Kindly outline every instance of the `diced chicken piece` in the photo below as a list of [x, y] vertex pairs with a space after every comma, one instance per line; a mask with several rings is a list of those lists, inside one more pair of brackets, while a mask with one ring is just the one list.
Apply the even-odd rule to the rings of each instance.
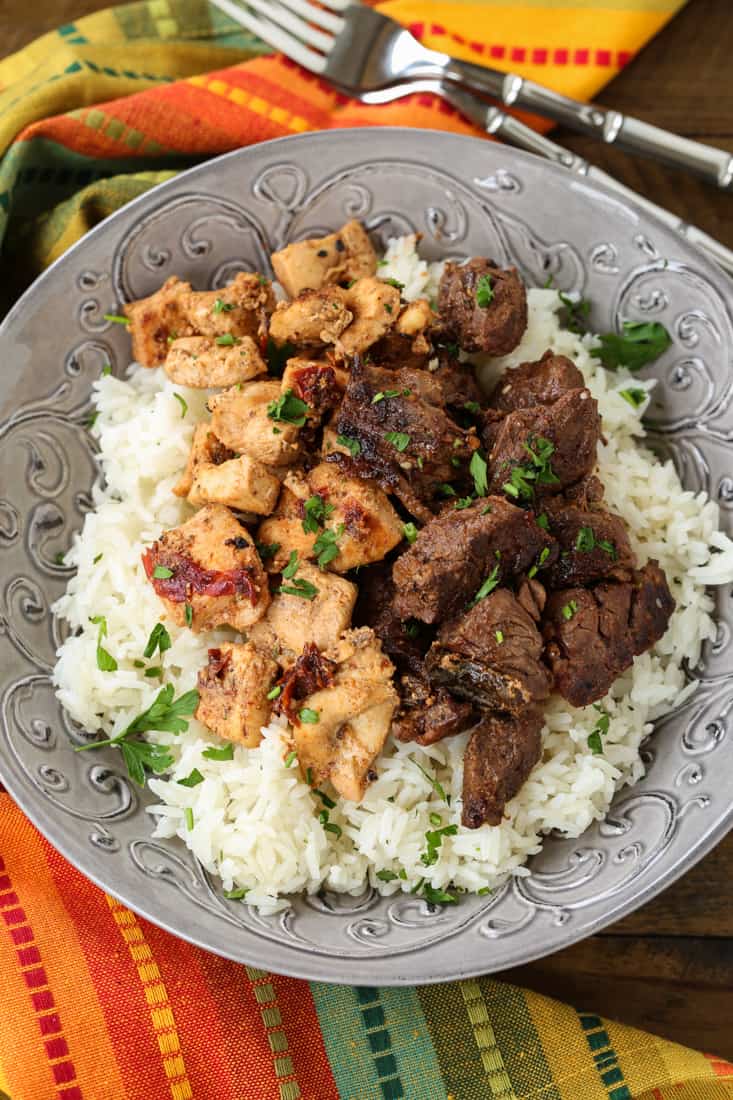
[[400, 293], [397, 288], [375, 277], [366, 277], [357, 281], [344, 292], [346, 305], [353, 317], [351, 323], [342, 331], [335, 342], [337, 354], [346, 357], [365, 351], [387, 333], [397, 321], [400, 308]]
[[227, 624], [241, 631], [258, 620], [266, 613], [270, 600], [267, 578], [251, 537], [227, 507], [219, 504], [208, 504], [182, 525], [164, 532], [141, 556], [145, 571], [171, 620], [178, 626], [189, 625], [195, 633]]
[[395, 369], [407, 367], [418, 369], [426, 369], [432, 354], [432, 345], [430, 337], [430, 330], [437, 319], [427, 299], [417, 299], [403, 305], [394, 325], [388, 332], [371, 347], [370, 354], [373, 360], [381, 366]]
[[275, 378], [234, 387], [210, 398], [209, 404], [212, 414], [211, 427], [217, 437], [234, 451], [247, 454], [268, 466], [285, 466], [295, 461], [299, 454], [298, 427], [291, 423], [270, 416], [271, 407], [281, 396], [280, 382]]
[[[347, 477], [333, 463], [320, 463], [307, 474], [292, 472], [286, 477], [278, 507], [273, 516], [263, 521], [258, 532], [258, 541], [268, 544], [278, 543], [279, 547], [272, 559], [268, 559], [268, 568], [279, 572], [287, 562], [291, 551], [296, 550], [301, 558], [318, 558], [325, 542], [334, 540], [339, 552], [322, 564], [341, 574], [357, 566], [380, 560], [403, 538], [402, 522], [383, 491], [374, 482], [364, 479]], [[316, 530], [305, 531], [303, 523], [307, 516], [306, 502], [315, 497], [320, 499], [316, 509], [320, 514]]]
[[283, 394], [291, 392], [308, 405], [307, 420], [317, 423], [328, 410], [335, 408], [339, 405], [348, 382], [348, 372], [342, 367], [329, 363], [296, 357], [288, 360], [281, 382], [281, 390]]
[[[349, 628], [358, 588], [349, 581], [332, 573], [323, 572], [307, 561], [299, 565], [295, 579], [307, 582], [317, 590], [312, 599], [284, 592], [275, 594], [265, 616], [248, 631], [248, 636], [263, 652], [267, 652], [284, 665], [290, 665], [308, 643], [313, 643], [322, 651], [335, 646], [341, 634]], [[284, 588], [292, 587], [289, 581], [283, 581]]]
[[401, 311], [395, 325], [396, 330], [400, 335], [414, 337], [424, 332], [429, 328], [435, 319], [435, 315], [428, 300], [424, 298], [419, 298], [407, 303]]
[[199, 292], [190, 291], [184, 298], [184, 307], [193, 331], [200, 335], [214, 337], [224, 334], [261, 339], [266, 335], [266, 319], [275, 307], [275, 299], [270, 282], [259, 274], [241, 272], [228, 286], [213, 291]]
[[263, 654], [251, 643], [241, 644], [224, 643], [208, 650], [208, 664], [198, 672], [199, 702], [194, 715], [204, 725], [221, 738], [252, 748], [257, 746], [261, 739], [261, 730], [269, 721], [272, 705], [267, 696], [278, 674], [278, 668], [275, 662]]
[[280, 491], [280, 481], [263, 464], [247, 455], [241, 455], [219, 465], [201, 465], [194, 476], [191, 490], [188, 496], [189, 502], [196, 507], [209, 503], [219, 503], [239, 511], [268, 516], [275, 507]]
[[249, 336], [240, 337], [228, 336], [231, 342], [227, 344], [219, 344], [215, 338], [200, 336], [188, 336], [176, 339], [172, 342], [163, 366], [167, 375], [174, 383], [194, 388], [226, 387], [250, 380], [267, 373], [267, 366], [254, 340]]
[[234, 452], [225, 446], [212, 432], [208, 423], [200, 423], [195, 427], [191, 449], [185, 470], [172, 490], [175, 495], [182, 497], [189, 496], [198, 468], [205, 465], [218, 465], [234, 457]]
[[345, 282], [375, 273], [377, 260], [374, 250], [365, 231], [358, 221], [352, 220], [347, 223], [337, 232], [324, 237], [305, 240], [291, 244], [271, 256], [272, 267], [279, 281], [290, 298], [295, 297], [306, 289], [319, 289], [326, 284]]
[[[326, 657], [336, 663], [331, 684], [298, 701], [298, 709], [293, 718], [295, 744], [300, 765], [305, 773], [309, 767], [317, 784], [329, 779], [342, 798], [357, 800], [363, 796], [367, 784], [377, 777], [372, 766], [384, 744], [399, 700], [392, 682], [393, 665], [381, 650], [381, 645], [369, 627], [347, 632]], [[308, 717], [317, 716], [315, 721], [302, 721], [304, 710]]]
[[291, 302], [279, 302], [270, 320], [270, 336], [277, 345], [289, 343], [298, 346], [316, 346], [334, 343], [352, 320], [353, 315], [347, 305], [346, 292], [337, 286], [330, 286], [317, 290], [306, 290]]
[[130, 321], [129, 330], [132, 341], [132, 358], [147, 368], [158, 367], [165, 360], [169, 346], [169, 339], [189, 335], [194, 331], [189, 320], [186, 305], [187, 297], [191, 292], [190, 284], [172, 275], [154, 295], [123, 305], [123, 311]]

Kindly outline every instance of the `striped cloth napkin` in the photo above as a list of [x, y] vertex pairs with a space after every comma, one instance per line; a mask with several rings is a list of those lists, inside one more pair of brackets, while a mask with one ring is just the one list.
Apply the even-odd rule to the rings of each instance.
[[[302, 982], [221, 960], [158, 930], [88, 882], [43, 840], [5, 793], [0, 797], [0, 1100], [398, 1100], [733, 1100], [733, 1065], [488, 978], [414, 989], [358, 988]], [[421, 95], [379, 109], [345, 101], [320, 81], [296, 69], [200, 0], [150, 0], [98, 13], [61, 28], [0, 63], [0, 231], [3, 245], [5, 305], [46, 265], [109, 212], [186, 166], [218, 152], [285, 134], [326, 127], [398, 123], [473, 133], [472, 128], [439, 100]], [[515, 0], [514, 4], [474, 0], [386, 0], [381, 8], [410, 26], [427, 45], [513, 68], [574, 96], [589, 97], [681, 6], [681, 0]]]

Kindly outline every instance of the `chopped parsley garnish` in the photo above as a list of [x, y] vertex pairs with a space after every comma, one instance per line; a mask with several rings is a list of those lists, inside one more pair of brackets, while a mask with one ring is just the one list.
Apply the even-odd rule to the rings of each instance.
[[304, 533], [317, 533], [320, 527], [322, 527], [326, 518], [334, 511], [335, 505], [324, 502], [323, 498], [319, 495], [314, 495], [305, 501], [303, 508], [304, 512], [304, 517], [302, 521], [302, 525]]
[[301, 723], [310, 724], [315, 724], [319, 721], [320, 713], [313, 709], [305, 707], [298, 712], [298, 717]]
[[325, 831], [332, 833], [338, 838], [342, 835], [342, 829], [338, 824], [330, 822], [324, 822], [323, 827]]
[[477, 281], [475, 294], [477, 305], [481, 308], [487, 308], [494, 298], [494, 292], [491, 281], [491, 277], [487, 274], [483, 274]]
[[55, 564], [60, 565], [64, 565], [65, 561], [65, 552], [60, 551], [55, 554], [54, 560]]
[[99, 415], [98, 410], [93, 413], [86, 419], [86, 427], [90, 429], [94, 427]]
[[106, 377], [112, 374], [112, 366], [108, 363], [102, 367], [101, 373], [101, 377]]
[[386, 399], [395, 398], [401, 396], [410, 396], [412, 391], [408, 388], [402, 389], [390, 389], [377, 392], [372, 399], [371, 404], [376, 404]]
[[173, 576], [173, 570], [161, 565], [156, 565], [152, 575], [154, 579], [167, 579]]
[[529, 569], [527, 575], [529, 579], [535, 577], [538, 571], [544, 564], [550, 555], [550, 551], [549, 547], [544, 547], [539, 556], [536, 563]]
[[232, 312], [235, 308], [235, 304], [226, 302], [222, 298], [217, 298], [214, 303], [213, 309], [213, 313], [217, 315], [223, 312]]
[[228, 891], [223, 891], [223, 896], [228, 900], [240, 900], [244, 898], [248, 892], [248, 889], [239, 887]]
[[475, 401], [470, 400], [465, 402], [464, 403], [463, 408], [468, 412], [474, 415], [478, 415], [481, 411], [481, 406]]
[[124, 315], [108, 313], [105, 313], [103, 316], [106, 321], [117, 324], [128, 325], [130, 324], [130, 319]]
[[153, 627], [142, 655], [149, 660], [155, 653], [157, 648], [160, 654], [171, 648], [171, 638], [165, 626], [159, 622]]
[[353, 458], [356, 458], [361, 452], [361, 445], [359, 441], [351, 437], [339, 434], [336, 438], [337, 444], [345, 448], [349, 451]]
[[103, 554], [104, 553], [100, 552], [93, 558], [93, 564], [96, 565], [103, 558]]
[[385, 311], [389, 314], [393, 314], [393, 309], [392, 305], [387, 303], [384, 307]]
[[309, 410], [308, 404], [294, 395], [292, 389], [289, 389], [277, 399], [268, 404], [267, 413], [269, 418], [277, 421], [286, 422], [302, 428], [306, 421], [306, 415]]
[[409, 758], [427, 780], [434, 791], [442, 800], [449, 804], [449, 800], [443, 787], [437, 779], [429, 773], [426, 769], [422, 767], [414, 757], [410, 756]]
[[262, 561], [273, 558], [280, 548], [280, 544], [276, 543], [266, 544], [258, 542], [255, 542], [255, 547]]
[[475, 492], [477, 496], [485, 496], [488, 492], [488, 481], [487, 462], [478, 451], [474, 451], [469, 466], [469, 471], [474, 481]]
[[144, 661], [139, 659], [135, 659], [133, 662], [134, 667], [137, 668], [141, 669], [145, 667], [145, 663]]
[[180, 405], [181, 407], [181, 420], [185, 417], [188, 410], [188, 405], [184, 398], [179, 393], [174, 393], [173, 396]]
[[318, 536], [313, 545], [313, 551], [316, 556], [317, 565], [322, 569], [339, 554], [338, 540], [343, 536], [345, 530], [345, 526], [342, 522], [336, 529], [324, 529]]
[[610, 721], [610, 715], [605, 711], [603, 707], [597, 704], [593, 704], [594, 708], [599, 712], [600, 716], [593, 730], [589, 736], [587, 743], [593, 754], [596, 755], [603, 753], [603, 746], [602, 737], [608, 733]]
[[407, 448], [410, 442], [410, 438], [409, 434], [402, 432], [386, 432], [384, 438], [393, 445], [398, 452], [403, 453]]
[[509, 479], [502, 487], [503, 491], [517, 499], [523, 498], [530, 499], [534, 493], [534, 488], [532, 482], [534, 478], [531, 469], [529, 472], [524, 466], [518, 465], [512, 468]]
[[234, 745], [230, 743], [220, 748], [211, 746], [202, 751], [202, 756], [207, 759], [217, 761], [229, 761], [233, 760], [234, 754]]
[[288, 561], [285, 567], [282, 571], [282, 575], [284, 579], [290, 579], [294, 577], [300, 565], [298, 554], [296, 551], [291, 551]]
[[267, 343], [265, 355], [268, 366], [268, 373], [273, 376], [278, 377], [282, 376], [287, 362], [296, 352], [296, 348], [291, 344], [287, 342], [278, 347], [270, 337]]
[[295, 578], [290, 585], [281, 585], [277, 592], [294, 596], [309, 600], [313, 600], [319, 592], [318, 588], [310, 582], [301, 578]]
[[408, 522], [403, 525], [403, 534], [408, 543], [413, 544], [416, 540], [418, 536], [418, 530], [416, 526], [413, 522]]
[[422, 895], [429, 904], [437, 905], [456, 904], [458, 900], [455, 894], [439, 889], [432, 887], [428, 882], [422, 882]]
[[477, 896], [485, 896], [491, 894], [492, 891], [490, 887], [484, 886], [477, 891]]
[[229, 347], [241, 344], [241, 339], [236, 337], [231, 333], [225, 333], [215, 338], [216, 345], [225, 347]]
[[543, 513], [537, 516], [535, 521], [538, 526], [544, 530], [549, 530], [549, 522], [548, 517], [546, 513]]
[[170, 683], [160, 690], [150, 707], [139, 715], [116, 737], [92, 742], [75, 748], [77, 752], [100, 748], [109, 745], [119, 747], [131, 778], [140, 785], [145, 785], [145, 768], [157, 774], [173, 766], [173, 758], [165, 745], [154, 744], [134, 739], [135, 735], [152, 730], [177, 734], [188, 730], [186, 718], [194, 713], [199, 700], [198, 691], [192, 690], [174, 699], [174, 687]]
[[595, 537], [592, 527], [584, 526], [579, 529], [575, 543], [575, 549], [581, 552], [591, 552], [595, 546]]
[[292, 767], [293, 764], [297, 758], [297, 754], [296, 750], [291, 750], [285, 758], [284, 763], [285, 767], [288, 768]]
[[453, 486], [448, 483], [440, 483], [436, 485], [436, 490], [441, 496], [450, 497], [457, 495], [456, 491]]
[[271, 701], [276, 699], [281, 695], [282, 689], [280, 685], [275, 685], [266, 695], [267, 700]]
[[395, 872], [387, 869], [383, 869], [376, 872], [376, 877], [383, 882], [390, 882], [399, 878], [399, 875]]
[[573, 299], [559, 291], [559, 298], [563, 305], [567, 311], [565, 323], [565, 327], [570, 331], [577, 334], [581, 334], [585, 331], [584, 322], [586, 322], [591, 310], [591, 304], [588, 300], [581, 298], [577, 300]]
[[632, 408], [637, 409], [643, 405], [648, 396], [648, 392], [644, 389], [635, 387], [630, 387], [620, 391], [619, 394]]
[[204, 777], [200, 771], [196, 768], [194, 768], [187, 777], [177, 780], [178, 784], [190, 788], [195, 787], [204, 781]]
[[90, 623], [99, 626], [96, 654], [96, 661], [98, 669], [106, 672], [115, 671], [119, 668], [116, 660], [102, 645], [102, 640], [107, 636], [107, 624], [106, 617], [101, 615], [90, 617]]
[[566, 621], [570, 621], [574, 616], [578, 609], [576, 600], [571, 600], [561, 608], [563, 617]]
[[457, 510], [463, 510], [471, 506], [475, 502], [473, 497], [468, 497], [460, 498], [454, 502], [453, 508]]
[[495, 636], [496, 640], [499, 645], [503, 644], [504, 640], [504, 633], [500, 630], [495, 630]]
[[184, 817], [187, 831], [193, 830], [194, 826], [194, 815], [192, 807], [186, 807], [184, 811]]
[[431, 812], [429, 815], [429, 820], [431, 824], [435, 827], [442, 825], [442, 820], [441, 815], [435, 812]]
[[439, 851], [444, 837], [456, 835], [458, 831], [457, 825], [454, 824], [433, 830], [429, 830], [425, 833], [426, 843], [426, 851], [422, 853], [420, 858], [423, 865], [430, 866], [436, 863], [439, 857]]
[[383, 281], [401, 291], [404, 289], [405, 284], [399, 281], [393, 277], [387, 277], [381, 281]]
[[312, 792], [315, 794], [322, 800], [324, 806], [328, 809], [332, 809], [336, 807], [336, 802], [332, 799], [324, 792], [319, 789], [316, 789]]
[[591, 349], [591, 355], [599, 359], [607, 369], [613, 370], [625, 365], [630, 371], [636, 371], [659, 357], [671, 345], [671, 338], [666, 328], [658, 322], [623, 322], [621, 334], [609, 333], [600, 336], [601, 346]]
[[497, 562], [490, 574], [479, 589], [471, 602], [471, 606], [473, 606], [492, 592], [499, 585], [499, 565]]
[[186, 602], [184, 605], [184, 611], [185, 621], [188, 626], [191, 627], [193, 622], [193, 608], [190, 603]]
[[542, 286], [543, 289], [547, 289], [552, 288], [554, 281], [554, 277], [551, 272], [547, 277], [545, 281]]
[[420, 627], [417, 621], [413, 619], [403, 622], [403, 631], [408, 637], [412, 639], [416, 638], [419, 634]]
[[151, 666], [145, 670], [144, 676], [147, 678], [158, 678], [162, 679], [163, 675], [163, 670], [161, 666]]

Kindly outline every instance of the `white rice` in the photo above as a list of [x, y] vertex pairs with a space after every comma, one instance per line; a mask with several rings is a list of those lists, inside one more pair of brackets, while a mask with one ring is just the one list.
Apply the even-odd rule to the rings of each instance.
[[[233, 762], [208, 761], [201, 753], [219, 740], [193, 719], [183, 735], [149, 734], [149, 739], [172, 746], [175, 764], [169, 776], [148, 781], [161, 802], [154, 809], [156, 837], [179, 836], [208, 870], [220, 874], [225, 889], [246, 888], [248, 901], [268, 913], [288, 904], [283, 895], [322, 887], [358, 894], [367, 882], [385, 894], [408, 890], [423, 879], [437, 889], [453, 885], [468, 892], [496, 886], [542, 847], [543, 835], [554, 828], [574, 838], [606, 813], [616, 790], [639, 779], [645, 770], [638, 751], [655, 718], [679, 705], [694, 689], [682, 667], [697, 665], [704, 640], [714, 638], [713, 603], [704, 586], [733, 581], [733, 543], [718, 530], [718, 508], [704, 495], [683, 490], [675, 470], [641, 446], [643, 408], [636, 411], [618, 394], [632, 379], [625, 372], [607, 373], [589, 353], [594, 337], [572, 335], [558, 325], [559, 298], [554, 290], [529, 290], [529, 326], [520, 345], [511, 356], [478, 365], [480, 379], [489, 384], [505, 366], [540, 357], [548, 347], [574, 358], [600, 406], [607, 442], [599, 448], [599, 471], [610, 507], [625, 518], [639, 560], [659, 559], [678, 605], [666, 636], [615, 683], [603, 705], [611, 717], [602, 755], [594, 755], [587, 744], [599, 716], [593, 708], [575, 709], [555, 696], [546, 713], [543, 757], [512, 802], [500, 827], [469, 830], [460, 827], [462, 768], [465, 734], [427, 748], [388, 742], [376, 766], [378, 777], [359, 804], [339, 800], [329, 819], [343, 828], [340, 838], [324, 830], [317, 816], [322, 802], [284, 760], [289, 748], [286, 722], [273, 720], [257, 749], [235, 748]], [[77, 570], [54, 610], [76, 631], [59, 648], [55, 679], [59, 700], [84, 728], [114, 736], [152, 702], [161, 685], [135, 666], [162, 608], [140, 565], [141, 548], [193, 511], [170, 492], [187, 457], [195, 423], [204, 417], [207, 393], [173, 386], [162, 371], [132, 366], [125, 381], [105, 376], [94, 385], [102, 481], [94, 490], [94, 506], [66, 559]], [[173, 645], [158, 661], [177, 696], [193, 687], [210, 645], [233, 634], [225, 629], [201, 637], [167, 623]], [[390, 242], [380, 274], [404, 282], [406, 297], [435, 297], [441, 266], [419, 260], [412, 236]], [[458, 834], [444, 838], [437, 863], [424, 867], [425, 832], [435, 827], [437, 813], [443, 825], [458, 824]], [[119, 662], [116, 672], [99, 671], [96, 660], [97, 630], [88, 620], [101, 614], [108, 620], [106, 647]], [[190, 789], [177, 783], [197, 767], [205, 781]], [[444, 800], [415, 762], [437, 778], [450, 802]], [[380, 870], [407, 876], [385, 882], [375, 877]], [[185, 417], [173, 393], [181, 394], [189, 406]], [[633, 378], [633, 386], [651, 389], [652, 383]], [[185, 809], [193, 811], [193, 828], [187, 828]]]

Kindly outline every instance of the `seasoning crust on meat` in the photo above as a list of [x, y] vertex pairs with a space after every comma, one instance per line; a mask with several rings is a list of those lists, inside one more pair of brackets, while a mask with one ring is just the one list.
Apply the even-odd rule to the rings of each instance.
[[579, 708], [601, 701], [619, 675], [663, 636], [675, 605], [658, 562], [638, 562], [624, 520], [607, 508], [596, 472], [602, 426], [597, 405], [576, 363], [553, 349], [504, 371], [488, 395], [479, 387], [473, 356], [503, 357], [519, 347], [527, 326], [527, 292], [517, 270], [483, 256], [445, 265], [436, 297], [408, 300], [400, 281], [381, 278], [376, 253], [361, 223], [352, 220], [331, 234], [288, 244], [270, 257], [283, 295], [263, 274], [241, 273], [220, 290], [199, 291], [172, 276], [155, 294], [125, 306], [136, 360], [148, 367], [160, 366], [175, 385], [207, 390], [207, 416], [194, 427], [188, 460], [173, 489], [191, 516], [160, 535], [142, 554], [142, 565], [168, 619], [193, 631], [229, 630], [230, 640], [212, 645], [199, 676], [197, 718], [220, 738], [254, 748], [272, 717], [288, 723], [292, 757], [311, 786], [329, 784], [340, 798], [359, 801], [380, 772], [380, 754], [388, 740], [427, 746], [463, 734], [465, 744], [461, 822], [466, 829], [497, 825], [542, 754], [543, 711], [554, 691]]

